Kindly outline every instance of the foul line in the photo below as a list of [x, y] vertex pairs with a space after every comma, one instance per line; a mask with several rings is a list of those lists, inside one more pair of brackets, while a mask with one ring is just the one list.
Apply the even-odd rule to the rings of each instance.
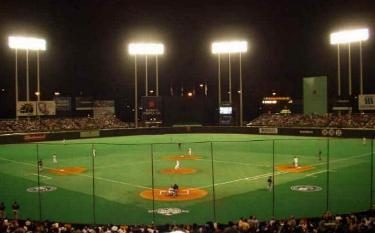
[[[146, 189], [153, 189], [145, 186], [139, 185], [138, 185], [130, 183], [120, 181], [112, 180], [114, 179], [109, 179], [101, 177], [96, 177], [95, 175], [95, 179], [105, 181], [112, 183], [122, 184], [125, 185], [132, 186], [137, 188]], [[20, 164], [28, 166], [37, 167], [36, 165], [30, 163], [22, 162], [17, 161], [8, 159], [1, 157], [0, 156], [0, 160], [8, 161], [13, 163]], [[81, 174], [77, 174], [75, 175], [89, 178], [91, 178], [92, 180], [93, 176], [89, 175]], [[45, 167], [45, 168], [50, 169], [55, 169], [50, 167]], [[38, 174], [40, 175], [38, 176], [44, 176], [42, 175]]]
[[33, 173], [30, 175], [38, 176], [42, 177], [46, 179], [51, 179], [53, 178], [48, 176], [37, 174], [38, 173]]

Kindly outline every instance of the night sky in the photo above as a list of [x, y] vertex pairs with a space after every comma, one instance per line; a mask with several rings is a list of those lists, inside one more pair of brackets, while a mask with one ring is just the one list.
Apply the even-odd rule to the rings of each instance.
[[[249, 52], [242, 57], [242, 65], [244, 84], [244, 100], [246, 113], [257, 107], [261, 97], [269, 95], [274, 91], [281, 95], [302, 98], [302, 77], [328, 75], [330, 96], [337, 94], [336, 86], [337, 69], [336, 47], [329, 45], [329, 33], [349, 26], [369, 27], [371, 39], [363, 44], [364, 77], [365, 93], [375, 93], [375, 40], [373, 32], [375, 28], [375, 1], [332, 1], [326, 0], [304, 1], [251, 1], [177, 1], [77, 0], [0, 0], [0, 85], [2, 105], [14, 102], [14, 52], [8, 48], [7, 39], [9, 35], [22, 34], [45, 38], [47, 42], [47, 50], [41, 54], [41, 81], [42, 99], [51, 99], [54, 91], [60, 91], [63, 96], [87, 95], [100, 99], [128, 98], [132, 104], [134, 71], [134, 60], [127, 53], [127, 44], [132, 41], [143, 40], [156, 40], [164, 43], [166, 48], [165, 56], [159, 58], [160, 95], [170, 95], [170, 86], [174, 87], [175, 94], [179, 93], [181, 86], [186, 90], [192, 90], [202, 82], [208, 82], [208, 95], [216, 99], [217, 85], [217, 57], [210, 53], [211, 41], [236, 38], [249, 40]], [[352, 45], [352, 58], [353, 92], [357, 95], [359, 87], [359, 66], [358, 45]], [[342, 49], [342, 77], [343, 93], [347, 93], [347, 51]], [[25, 59], [20, 56], [20, 85], [24, 85], [25, 68]], [[233, 87], [238, 88], [236, 55], [233, 61]], [[154, 87], [154, 67], [151, 59], [149, 75], [150, 89]], [[35, 55], [30, 54], [30, 73], [35, 71]], [[226, 60], [222, 59], [224, 81], [227, 77]], [[141, 64], [139, 76], [141, 80], [144, 72]], [[32, 73], [30, 79], [36, 76]], [[7, 111], [5, 106], [1, 111]]]

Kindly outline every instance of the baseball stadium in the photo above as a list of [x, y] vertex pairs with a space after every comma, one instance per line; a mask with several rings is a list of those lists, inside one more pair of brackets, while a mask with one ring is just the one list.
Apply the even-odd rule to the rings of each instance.
[[274, 2], [248, 1], [202, 2], [193, 6], [172, 1], [160, 3], [126, 0], [91, 1], [3, 0], [0, 12], [0, 108], [0, 232], [29, 233], [273, 233], [304, 232], [308, 233], [375, 232], [375, 78], [373, 31], [375, 27], [375, 12], [368, 2], [316, 1], [282, 1]]

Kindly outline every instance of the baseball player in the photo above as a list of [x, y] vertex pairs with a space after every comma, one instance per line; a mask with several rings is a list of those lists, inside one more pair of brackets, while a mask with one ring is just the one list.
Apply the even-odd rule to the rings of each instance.
[[180, 164], [179, 160], [176, 160], [176, 164], [174, 168], [176, 170], [180, 168]]

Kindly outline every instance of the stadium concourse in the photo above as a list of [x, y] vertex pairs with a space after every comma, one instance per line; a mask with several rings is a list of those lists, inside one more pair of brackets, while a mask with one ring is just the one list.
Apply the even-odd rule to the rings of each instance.
[[190, 225], [171, 225], [169, 224], [156, 226], [152, 225], [84, 225], [64, 223], [52, 222], [47, 221], [43, 222], [36, 222], [28, 220], [22, 221], [4, 219], [0, 219], [0, 232], [15, 232], [19, 233], [38, 232], [69, 233], [160, 233], [165, 232], [188, 233], [247, 233], [260, 232], [269, 233], [273, 232], [282, 233], [302, 232], [307, 233], [324, 232], [335, 233], [349, 232], [368, 233], [375, 232], [375, 213], [371, 212], [343, 215], [336, 215], [326, 212], [321, 218], [307, 219], [297, 219], [292, 216], [284, 220], [277, 220], [271, 219], [267, 221], [261, 222], [254, 216], [243, 218], [233, 222], [231, 221], [226, 224], [214, 223], [209, 221], [205, 224], [201, 225], [194, 224]]

